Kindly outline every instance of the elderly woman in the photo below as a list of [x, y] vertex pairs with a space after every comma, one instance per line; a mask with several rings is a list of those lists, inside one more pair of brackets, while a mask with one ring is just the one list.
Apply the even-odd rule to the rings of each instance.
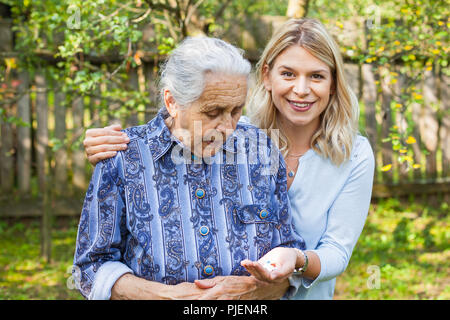
[[[190, 299], [205, 298], [208, 291], [195, 285], [193, 281], [220, 276], [238, 276], [270, 272], [254, 261], [275, 263], [272, 279], [284, 279], [295, 269], [303, 266], [304, 241], [293, 229], [286, 187], [286, 171], [283, 159], [277, 148], [273, 148], [268, 137], [252, 125], [238, 123], [247, 96], [247, 80], [251, 67], [239, 50], [223, 41], [209, 38], [188, 38], [174, 51], [162, 69], [160, 85], [163, 107], [156, 117], [147, 124], [125, 130], [130, 140], [127, 150], [96, 165], [85, 199], [79, 226], [74, 263], [79, 271], [79, 288], [84, 297], [92, 299], [127, 298], [154, 299]], [[279, 292], [287, 290], [285, 281], [279, 281]], [[255, 284], [250, 290], [263, 287]]]

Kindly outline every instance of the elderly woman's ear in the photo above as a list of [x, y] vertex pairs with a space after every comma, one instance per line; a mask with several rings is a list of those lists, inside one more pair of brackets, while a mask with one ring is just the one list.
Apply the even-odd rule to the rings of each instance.
[[178, 111], [178, 106], [173, 96], [169, 90], [165, 88], [164, 93], [164, 102], [168, 112], [170, 116], [174, 119], [176, 118]]

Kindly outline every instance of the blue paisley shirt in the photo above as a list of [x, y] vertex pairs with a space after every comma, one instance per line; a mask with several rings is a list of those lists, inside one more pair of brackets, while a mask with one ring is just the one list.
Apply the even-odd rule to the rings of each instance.
[[138, 277], [171, 285], [222, 275], [249, 275], [239, 263], [245, 259], [257, 260], [273, 248], [279, 246], [305, 248], [304, 240], [294, 231], [287, 190], [285, 163], [279, 151], [271, 145], [270, 138], [259, 129], [249, 124], [239, 123], [236, 130], [213, 157], [199, 160], [192, 156], [170, 132], [160, 112], [155, 118], [145, 125], [125, 129], [130, 139], [128, 149], [120, 152], [113, 158], [104, 160], [96, 165], [84, 202], [79, 225], [74, 262], [74, 275], [79, 289], [83, 296], [90, 299], [110, 299], [112, 285], [125, 273], [132, 273]]

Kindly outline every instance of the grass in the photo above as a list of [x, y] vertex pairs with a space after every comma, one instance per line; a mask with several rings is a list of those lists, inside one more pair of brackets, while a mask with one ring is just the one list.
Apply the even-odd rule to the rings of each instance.
[[355, 248], [347, 270], [337, 280], [335, 299], [450, 299], [450, 230], [449, 226], [450, 218], [448, 204], [444, 202], [437, 209], [426, 205], [411, 202], [406, 205], [395, 199], [389, 199], [371, 205], [368, 219], [360, 238]]
[[[394, 198], [372, 204], [365, 227], [355, 249], [347, 269], [337, 280], [335, 299], [450, 299], [450, 231], [449, 226], [450, 218], [448, 204], [444, 203], [437, 208], [413, 201], [402, 203]], [[0, 221], [0, 299], [82, 299], [78, 291], [69, 289], [71, 282], [71, 269], [76, 237], [78, 219], [66, 219], [57, 221], [52, 233], [52, 263], [46, 263], [40, 256], [40, 233], [38, 220]]]
[[70, 279], [78, 221], [73, 220], [69, 222], [65, 221], [52, 231], [52, 261], [48, 264], [40, 255], [40, 232], [39, 221], [0, 222], [0, 247], [2, 252], [0, 256], [0, 299], [46, 299], [50, 300], [57, 299], [83, 299], [77, 290], [69, 290], [67, 284]]

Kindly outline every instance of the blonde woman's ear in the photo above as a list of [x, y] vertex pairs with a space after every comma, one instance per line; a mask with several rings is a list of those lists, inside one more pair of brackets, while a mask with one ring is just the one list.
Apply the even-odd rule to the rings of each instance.
[[270, 73], [269, 66], [266, 64], [265, 64], [262, 71], [263, 73], [263, 80], [264, 86], [267, 91], [271, 91], [272, 89], [272, 85], [270, 77]]

